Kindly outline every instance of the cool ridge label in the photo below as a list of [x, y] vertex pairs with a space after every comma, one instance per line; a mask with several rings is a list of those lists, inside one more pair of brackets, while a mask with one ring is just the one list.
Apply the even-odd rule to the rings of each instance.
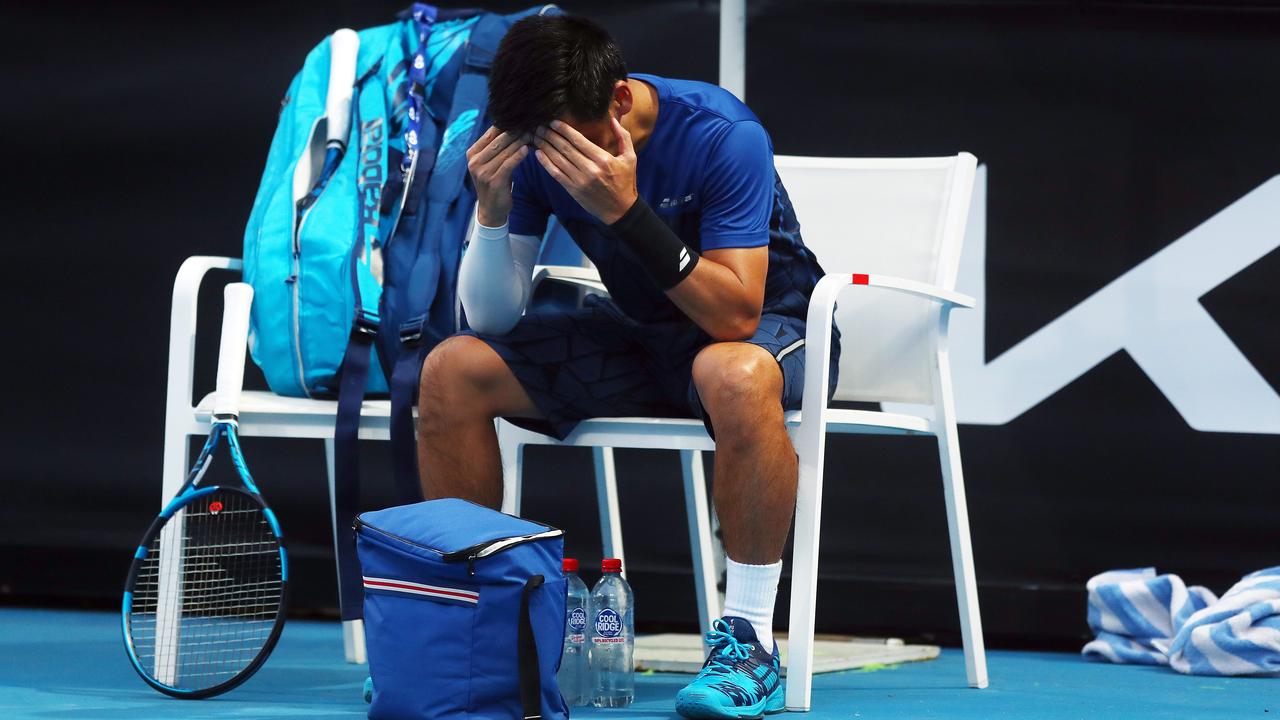
[[569, 615], [568, 622], [570, 632], [568, 638], [569, 642], [574, 643], [583, 643], [585, 639], [584, 631], [586, 626], [587, 618], [585, 609], [579, 607], [572, 610]]
[[594, 643], [617, 643], [626, 642], [627, 638], [622, 633], [622, 620], [618, 613], [611, 608], [606, 607], [598, 611], [595, 620], [594, 635], [592, 639]]

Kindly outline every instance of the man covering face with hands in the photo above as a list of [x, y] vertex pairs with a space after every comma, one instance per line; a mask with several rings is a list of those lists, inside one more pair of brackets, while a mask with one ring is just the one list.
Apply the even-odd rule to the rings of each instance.
[[[799, 223], [774, 168], [770, 136], [750, 110], [726, 90], [704, 83], [628, 73], [617, 46], [603, 29], [580, 17], [537, 15], [514, 24], [497, 52], [490, 75], [490, 114], [495, 124], [467, 152], [470, 176], [477, 192], [476, 221], [460, 272], [459, 293], [471, 331], [441, 342], [424, 363], [420, 389], [419, 465], [426, 497], [462, 497], [496, 508], [502, 503], [501, 467], [493, 419], [499, 416], [564, 439], [583, 418], [614, 416], [700, 417], [716, 440], [714, 496], [728, 559], [725, 616], [709, 637], [710, 655], [702, 673], [676, 696], [676, 709], [687, 717], [756, 717], [785, 707], [771, 623], [783, 549], [795, 504], [797, 459], [786, 433], [782, 411], [799, 408], [803, 386], [805, 319], [808, 297], [823, 271], [801, 240]], [[588, 296], [582, 308], [527, 311], [532, 271], [550, 215], [554, 215], [599, 271], [609, 297]], [[838, 351], [830, 359], [834, 388]]]

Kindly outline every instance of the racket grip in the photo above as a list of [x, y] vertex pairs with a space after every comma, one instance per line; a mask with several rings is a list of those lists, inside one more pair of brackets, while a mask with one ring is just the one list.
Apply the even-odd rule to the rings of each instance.
[[215, 400], [213, 413], [215, 417], [238, 415], [238, 405], [243, 383], [245, 356], [253, 292], [252, 286], [246, 283], [229, 283], [224, 290], [224, 308], [218, 364]]
[[348, 27], [335, 31], [330, 40], [331, 61], [326, 102], [326, 114], [328, 130], [327, 139], [330, 145], [336, 142], [345, 146], [350, 128], [351, 104], [357, 65], [357, 59], [360, 41], [357, 33]]

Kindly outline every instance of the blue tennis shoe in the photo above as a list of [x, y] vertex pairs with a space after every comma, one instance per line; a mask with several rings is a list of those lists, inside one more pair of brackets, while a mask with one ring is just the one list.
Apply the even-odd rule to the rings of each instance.
[[696, 678], [676, 695], [676, 710], [682, 717], [694, 719], [755, 718], [785, 710], [785, 699], [776, 644], [768, 651], [762, 647], [751, 624], [742, 618], [727, 617], [714, 621], [713, 628], [707, 635], [707, 643], [711, 647], [707, 660]]

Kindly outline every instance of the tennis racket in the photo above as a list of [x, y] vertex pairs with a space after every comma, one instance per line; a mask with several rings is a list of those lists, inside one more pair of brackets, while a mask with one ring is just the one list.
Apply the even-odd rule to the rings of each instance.
[[[269, 656], [283, 628], [287, 594], [287, 558], [279, 524], [251, 477], [237, 438], [238, 404], [243, 380], [245, 346], [253, 291], [246, 283], [227, 284], [212, 428], [208, 439], [180, 491], [152, 523], [137, 548], [129, 573], [122, 602], [122, 627], [127, 654], [135, 670], [154, 689], [177, 698], [203, 698], [224, 692], [247, 680]], [[200, 484], [221, 445], [225, 443], [243, 487]]]
[[294, 198], [297, 217], [295, 230], [301, 227], [303, 215], [316, 202], [344, 156], [351, 123], [351, 106], [359, 46], [359, 35], [353, 30], [345, 28], [337, 31], [330, 38], [330, 68], [325, 106], [326, 136], [324, 155], [319, 174], [313, 172], [316, 166], [313, 154], [319, 148], [309, 146], [296, 168], [294, 179]]

